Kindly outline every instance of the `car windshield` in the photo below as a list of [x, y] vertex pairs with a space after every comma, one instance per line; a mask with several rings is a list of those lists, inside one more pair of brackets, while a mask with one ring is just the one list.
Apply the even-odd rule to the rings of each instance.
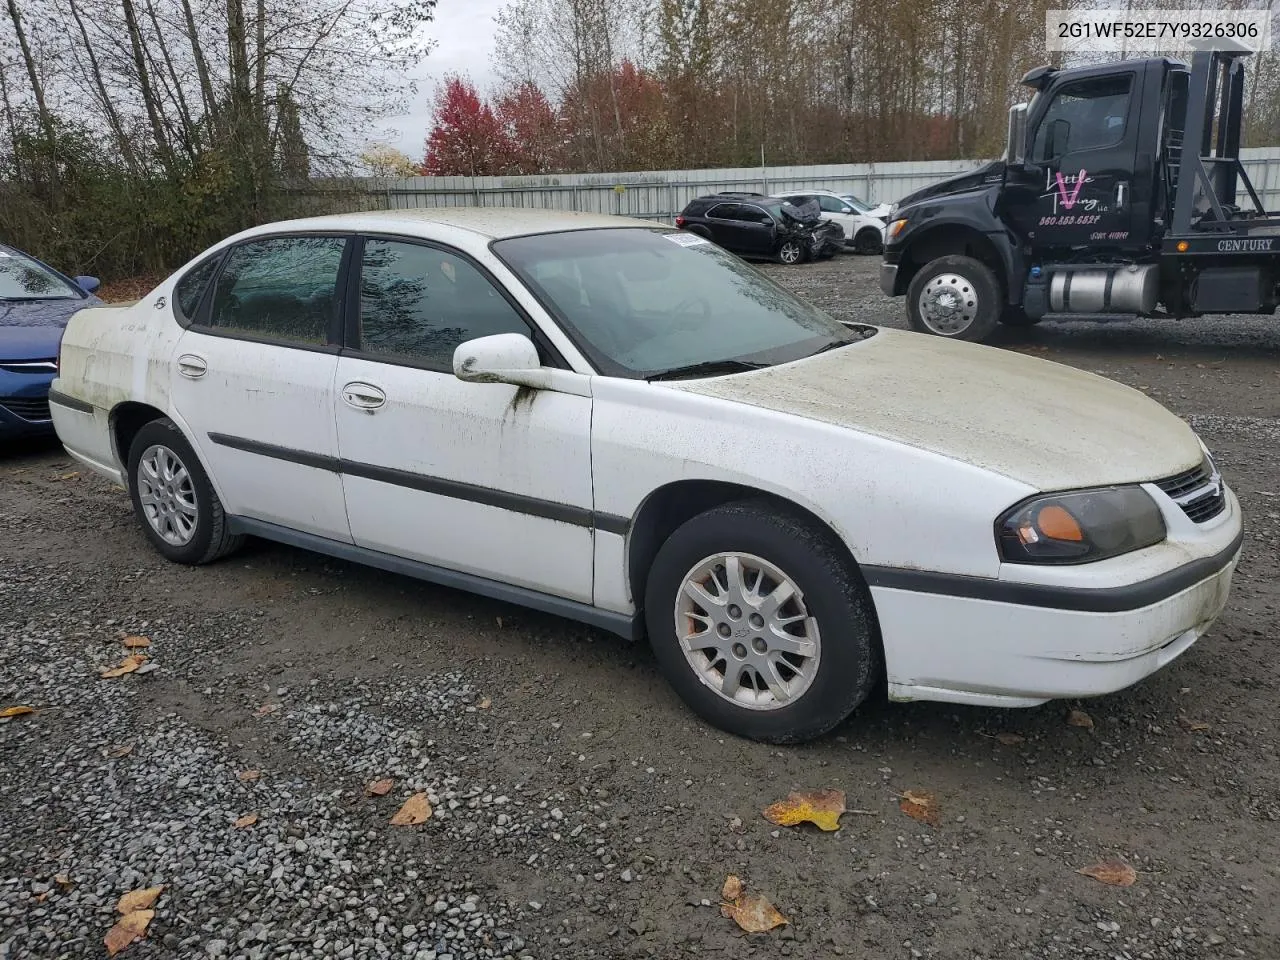
[[76, 299], [82, 295], [54, 272], [28, 257], [11, 250], [0, 249], [0, 300], [53, 300]]
[[804, 303], [735, 256], [699, 236], [660, 229], [624, 228], [543, 234], [499, 241], [492, 247], [543, 302], [602, 373], [641, 379], [694, 367], [768, 365], [798, 359], [863, 337], [824, 313]]

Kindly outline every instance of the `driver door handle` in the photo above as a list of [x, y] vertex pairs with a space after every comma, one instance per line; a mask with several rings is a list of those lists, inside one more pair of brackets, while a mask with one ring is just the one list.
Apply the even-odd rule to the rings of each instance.
[[1126, 209], [1128, 198], [1128, 186], [1127, 182], [1121, 181], [1116, 184], [1116, 208], [1118, 213]]
[[344, 386], [342, 392], [342, 398], [348, 405], [356, 409], [371, 412], [385, 406], [387, 400], [386, 395], [379, 387], [363, 382], [351, 382]]

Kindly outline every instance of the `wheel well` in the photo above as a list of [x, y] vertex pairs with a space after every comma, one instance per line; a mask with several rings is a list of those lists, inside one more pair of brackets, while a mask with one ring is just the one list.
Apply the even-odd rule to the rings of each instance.
[[996, 248], [989, 238], [974, 228], [957, 224], [935, 227], [912, 241], [904, 252], [899, 268], [899, 283], [905, 288], [920, 269], [937, 258], [950, 255], [964, 255], [978, 260], [992, 269], [1003, 288], [1007, 285], [1005, 265]]
[[127, 466], [129, 451], [136, 434], [148, 423], [166, 416], [161, 410], [139, 402], [129, 401], [120, 404], [113, 409], [110, 415], [110, 427], [118, 461]]
[[809, 510], [786, 498], [748, 486], [717, 481], [688, 480], [674, 482], [652, 492], [642, 504], [631, 525], [628, 552], [628, 575], [631, 594], [637, 609], [637, 620], [643, 629], [643, 602], [648, 573], [659, 550], [675, 530], [695, 516], [719, 505], [739, 500], [760, 499], [775, 502], [781, 510], [800, 514], [816, 525], [830, 532], [851, 569], [858, 571], [857, 561], [842, 538], [833, 531], [828, 523]]

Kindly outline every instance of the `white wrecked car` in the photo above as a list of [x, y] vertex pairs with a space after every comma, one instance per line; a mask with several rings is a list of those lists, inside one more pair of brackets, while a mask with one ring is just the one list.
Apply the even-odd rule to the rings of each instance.
[[51, 398], [57, 433], [74, 458], [127, 487], [145, 532], [160, 553], [177, 563], [206, 564], [233, 550], [244, 535], [260, 536], [570, 617], [628, 636], [647, 634], [664, 673], [689, 706], [714, 724], [747, 737], [796, 742], [832, 729], [885, 678], [889, 697], [1015, 707], [1118, 690], [1162, 667], [1187, 649], [1223, 609], [1242, 538], [1239, 505], [1191, 428], [1143, 394], [1099, 377], [1014, 353], [833, 321], [705, 239], [636, 220], [535, 210], [479, 209], [344, 215], [263, 226], [219, 243], [131, 307], [86, 309], [69, 322]]

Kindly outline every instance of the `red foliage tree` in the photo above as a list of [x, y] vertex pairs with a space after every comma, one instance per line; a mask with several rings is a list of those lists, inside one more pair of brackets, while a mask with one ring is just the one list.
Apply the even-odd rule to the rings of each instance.
[[511, 146], [500, 122], [490, 106], [481, 100], [473, 85], [457, 75], [451, 75], [437, 92], [433, 107], [433, 126], [427, 138], [423, 170], [426, 175], [455, 175], [476, 176], [500, 174], [506, 171], [511, 155]]
[[526, 81], [508, 89], [496, 97], [495, 112], [502, 127], [511, 151], [511, 165], [518, 173], [527, 174], [558, 172], [564, 169], [566, 162], [565, 153], [566, 135], [562, 119], [545, 94], [536, 84]]

